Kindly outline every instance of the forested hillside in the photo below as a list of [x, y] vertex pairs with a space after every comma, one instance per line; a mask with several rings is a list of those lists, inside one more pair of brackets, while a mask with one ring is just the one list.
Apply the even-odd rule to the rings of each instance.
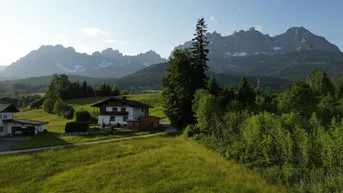
[[162, 94], [165, 113], [175, 127], [184, 130], [184, 136], [190, 137], [205, 146], [214, 150], [228, 159], [235, 161], [261, 173], [261, 175], [272, 183], [283, 184], [298, 192], [343, 192], [343, 166], [342, 162], [343, 156], [343, 79], [330, 79], [327, 73], [316, 68], [306, 79], [293, 82], [290, 88], [286, 88], [280, 92], [275, 92], [261, 88], [259, 84], [254, 86], [248, 82], [247, 78], [243, 76], [237, 86], [221, 88], [214, 77], [206, 76], [207, 66], [207, 42], [205, 37], [206, 27], [204, 20], [200, 19], [197, 24], [197, 30], [190, 50], [176, 50], [167, 69], [168, 74], [162, 80]]

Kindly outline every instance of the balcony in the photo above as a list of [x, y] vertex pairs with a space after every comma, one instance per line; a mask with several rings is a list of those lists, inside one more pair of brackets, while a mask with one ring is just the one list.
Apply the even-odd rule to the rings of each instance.
[[100, 115], [128, 115], [129, 113], [130, 112], [124, 111], [109, 112], [105, 111], [106, 112], [100, 112]]

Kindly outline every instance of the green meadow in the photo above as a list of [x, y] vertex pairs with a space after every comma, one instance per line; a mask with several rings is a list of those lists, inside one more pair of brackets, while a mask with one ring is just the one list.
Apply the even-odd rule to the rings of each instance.
[[215, 153], [202, 147], [193, 141], [179, 137], [163, 135], [159, 136], [93, 145], [85, 145], [53, 150], [24, 154], [1, 156], [0, 163], [0, 192], [12, 193], [21, 192], [29, 193], [48, 192], [52, 193], [57, 192], [130, 192], [138, 193], [145, 192], [202, 192], [216, 192], [231, 193], [248, 192], [252, 193], [265, 192], [271, 193], [276, 192], [280, 193], [289, 191], [279, 186], [270, 185], [257, 174], [219, 156]]

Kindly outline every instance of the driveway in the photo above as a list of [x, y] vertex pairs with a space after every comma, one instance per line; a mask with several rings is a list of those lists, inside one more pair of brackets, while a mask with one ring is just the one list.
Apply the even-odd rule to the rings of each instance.
[[9, 151], [11, 147], [17, 143], [22, 142], [20, 141], [26, 140], [32, 137], [26, 136], [15, 136], [13, 137], [6, 137], [0, 138], [0, 152], [7, 151]]

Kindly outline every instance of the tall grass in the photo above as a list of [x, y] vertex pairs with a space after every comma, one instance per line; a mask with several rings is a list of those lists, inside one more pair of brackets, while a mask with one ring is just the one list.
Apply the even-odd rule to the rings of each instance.
[[179, 137], [163, 136], [150, 138], [132, 140], [87, 146], [81, 146], [26, 154], [1, 156], [0, 163], [0, 192], [12, 193], [17, 192], [33, 193], [40, 192], [133, 192], [137, 193], [144, 192], [247, 192], [290, 192], [283, 188], [270, 185], [259, 176], [232, 162], [228, 161], [192, 142]]

